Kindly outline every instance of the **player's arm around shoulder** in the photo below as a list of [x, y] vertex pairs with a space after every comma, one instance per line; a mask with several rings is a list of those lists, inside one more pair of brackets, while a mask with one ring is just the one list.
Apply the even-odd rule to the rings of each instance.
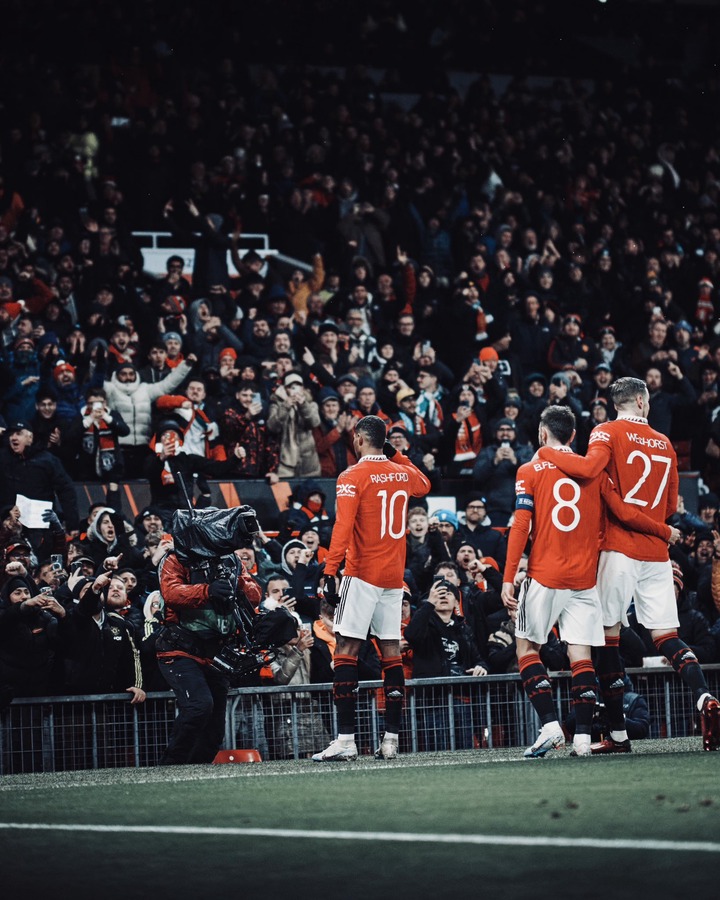
[[602, 430], [603, 426], [596, 426], [591, 434], [589, 447], [585, 457], [579, 455], [548, 447], [541, 447], [537, 454], [541, 460], [551, 462], [565, 474], [571, 477], [584, 479], [596, 477], [605, 469], [611, 457], [610, 436], [609, 432]]

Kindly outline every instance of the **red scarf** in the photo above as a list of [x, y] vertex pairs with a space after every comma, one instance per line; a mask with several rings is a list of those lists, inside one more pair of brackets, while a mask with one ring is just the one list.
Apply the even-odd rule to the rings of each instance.
[[710, 297], [706, 297], [700, 296], [697, 301], [695, 317], [698, 322], [703, 325], [707, 325], [715, 316], [715, 311], [713, 303]]
[[[461, 462], [474, 460], [477, 456], [482, 447], [482, 437], [481, 424], [475, 413], [471, 413], [460, 425], [456, 436], [454, 462]], [[453, 418], [457, 420], [457, 416], [453, 412]]]

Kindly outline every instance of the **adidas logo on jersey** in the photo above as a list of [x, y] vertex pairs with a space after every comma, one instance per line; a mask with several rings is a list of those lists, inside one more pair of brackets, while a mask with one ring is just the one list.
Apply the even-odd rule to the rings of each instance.
[[551, 683], [546, 679], [541, 680], [543, 681], [538, 682], [535, 686], [536, 689], [540, 689], [551, 688]]
[[343, 496], [354, 497], [356, 494], [356, 486], [352, 484], [338, 483], [337, 485], [336, 496], [339, 497]]
[[580, 699], [583, 700], [595, 702], [596, 698], [595, 692], [592, 690], [588, 690], [580, 693]]
[[614, 690], [624, 688], [624, 682], [622, 678], [616, 680], [609, 685], [609, 689]]

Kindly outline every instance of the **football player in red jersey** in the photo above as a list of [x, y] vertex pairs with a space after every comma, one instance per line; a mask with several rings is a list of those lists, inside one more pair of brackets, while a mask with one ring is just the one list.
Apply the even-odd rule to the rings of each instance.
[[[336, 520], [325, 564], [324, 577], [324, 595], [336, 608], [334, 622], [337, 640], [334, 662], [334, 700], [338, 716], [338, 737], [323, 751], [312, 756], [317, 762], [354, 760], [358, 756], [355, 740], [356, 697], [358, 681], [357, 658], [360, 647], [370, 631], [376, 636], [381, 649], [386, 710], [386, 730], [376, 754], [376, 758], [391, 759], [397, 756], [399, 726], [404, 696], [404, 679], [400, 649], [400, 633], [406, 542], [406, 518], [409, 496], [422, 497], [430, 491], [430, 482], [409, 460], [386, 441], [386, 424], [379, 417], [370, 415], [360, 419], [354, 433], [353, 448], [359, 462], [338, 475], [336, 491]], [[342, 580], [339, 584], [337, 575], [344, 558], [345, 562]]]
[[[680, 531], [646, 516], [637, 508], [624, 504], [606, 473], [581, 482], [571, 479], [553, 464], [536, 458], [518, 469], [516, 485], [516, 512], [510, 533], [502, 596], [516, 623], [516, 645], [519, 668], [525, 691], [543, 724], [539, 737], [525, 752], [525, 757], [539, 757], [564, 744], [564, 735], [557, 717], [548, 674], [538, 652], [557, 621], [571, 663], [573, 706], [577, 723], [572, 756], [591, 756], [590, 736], [595, 703], [595, 677], [590, 648], [604, 645], [602, 610], [596, 588], [599, 541], [605, 518], [605, 505], [631, 527], [664, 540], [680, 540]], [[550, 406], [540, 415], [539, 444], [572, 455], [569, 445], [575, 435], [575, 416], [567, 406]], [[517, 600], [514, 595], [515, 575], [532, 527], [532, 544], [526, 577]]]
[[[606, 638], [605, 647], [598, 651], [598, 676], [610, 724], [610, 737], [592, 747], [595, 753], [631, 752], [623, 715], [623, 673], [619, 650], [620, 623], [627, 624], [627, 610], [633, 598], [638, 621], [650, 631], [659, 655], [665, 656], [693, 692], [700, 715], [704, 750], [720, 750], [720, 703], [711, 694], [696, 655], [677, 635], [678, 621], [671, 567], [666, 542], [652, 535], [629, 531], [610, 514], [602, 540], [598, 578]], [[625, 377], [613, 382], [609, 393], [618, 413], [617, 420], [597, 425], [591, 433], [587, 455], [583, 458], [546, 447], [539, 451], [539, 458], [552, 462], [570, 477], [593, 477], [605, 469], [617, 487], [624, 503], [635, 506], [657, 521], [665, 521], [677, 508], [678, 477], [676, 455], [668, 438], [648, 425], [649, 393], [646, 384], [640, 379]]]

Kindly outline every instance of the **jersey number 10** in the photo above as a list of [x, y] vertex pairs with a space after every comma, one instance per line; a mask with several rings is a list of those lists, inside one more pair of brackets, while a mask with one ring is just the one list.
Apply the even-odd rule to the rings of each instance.
[[[396, 491], [388, 498], [387, 490], [380, 490], [377, 495], [381, 500], [381, 539], [387, 535], [394, 539], [405, 538], [408, 493], [403, 490]], [[398, 501], [400, 501], [400, 508], [398, 509]]]

